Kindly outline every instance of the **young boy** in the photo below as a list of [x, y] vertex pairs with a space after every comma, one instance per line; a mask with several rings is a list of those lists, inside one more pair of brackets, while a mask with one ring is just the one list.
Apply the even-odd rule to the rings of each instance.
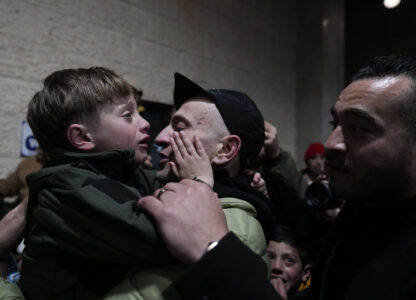
[[309, 290], [305, 289], [309, 284], [311, 273], [311, 255], [310, 246], [307, 239], [302, 236], [296, 229], [281, 225], [276, 226], [271, 240], [268, 245], [267, 252], [269, 256], [271, 269], [271, 282], [283, 299], [307, 299]]
[[[26, 297], [30, 299], [54, 298], [95, 299], [101, 297], [122, 278], [131, 267], [145, 269], [177, 264], [166, 249], [146, 215], [136, 209], [136, 202], [142, 196], [151, 194], [160, 186], [151, 171], [141, 169], [137, 164], [146, 160], [149, 124], [138, 113], [131, 86], [122, 78], [113, 72], [103, 68], [71, 69], [54, 72], [45, 79], [43, 89], [34, 96], [28, 107], [28, 120], [39, 143], [50, 158], [49, 164], [43, 169], [27, 178], [30, 189], [28, 230], [20, 285]], [[250, 233], [261, 242], [265, 239], [257, 222]], [[246, 218], [256, 220], [251, 216], [256, 213], [250, 207], [245, 210]], [[212, 184], [212, 169], [210, 176], [202, 178]], [[181, 172], [193, 176], [195, 172]], [[200, 174], [206, 174], [204, 169]]]

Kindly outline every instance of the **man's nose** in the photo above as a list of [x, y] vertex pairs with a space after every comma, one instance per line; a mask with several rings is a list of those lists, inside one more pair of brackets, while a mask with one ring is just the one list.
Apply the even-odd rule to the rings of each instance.
[[155, 139], [155, 143], [160, 146], [166, 146], [170, 145], [170, 140], [173, 135], [173, 130], [171, 126], [172, 125], [168, 125], [157, 135]]
[[338, 151], [346, 152], [346, 148], [344, 138], [341, 127], [337, 126], [332, 132], [324, 144], [325, 152]]

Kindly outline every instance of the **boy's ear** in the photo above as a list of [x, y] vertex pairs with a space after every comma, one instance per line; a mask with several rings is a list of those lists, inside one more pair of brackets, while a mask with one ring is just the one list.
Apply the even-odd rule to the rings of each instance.
[[217, 151], [215, 155], [212, 160], [212, 163], [218, 166], [224, 165], [231, 161], [233, 158], [237, 156], [241, 147], [241, 140], [238, 136], [234, 135], [229, 135], [225, 137], [224, 137], [222, 141], [217, 147]]
[[68, 127], [67, 132], [67, 138], [70, 144], [78, 150], [89, 151], [93, 150], [95, 145], [94, 144], [89, 133], [88, 132], [86, 126], [81, 124], [72, 124]]
[[312, 266], [309, 264], [308, 264], [304, 266], [302, 273], [302, 282], [305, 283], [307, 282], [311, 275], [311, 270]]

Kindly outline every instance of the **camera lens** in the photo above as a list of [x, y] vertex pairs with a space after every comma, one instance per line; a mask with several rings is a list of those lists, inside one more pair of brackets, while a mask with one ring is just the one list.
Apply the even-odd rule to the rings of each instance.
[[327, 181], [316, 181], [309, 185], [306, 190], [305, 195], [305, 200], [307, 205], [311, 208], [316, 208], [325, 209], [334, 208], [339, 206], [340, 202], [338, 198], [334, 196], [329, 187]]

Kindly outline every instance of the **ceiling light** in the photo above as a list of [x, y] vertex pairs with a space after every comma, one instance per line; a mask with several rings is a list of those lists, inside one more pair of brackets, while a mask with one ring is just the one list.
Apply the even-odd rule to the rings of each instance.
[[399, 5], [401, 1], [402, 0], [384, 0], [383, 3], [386, 8], [391, 9]]

